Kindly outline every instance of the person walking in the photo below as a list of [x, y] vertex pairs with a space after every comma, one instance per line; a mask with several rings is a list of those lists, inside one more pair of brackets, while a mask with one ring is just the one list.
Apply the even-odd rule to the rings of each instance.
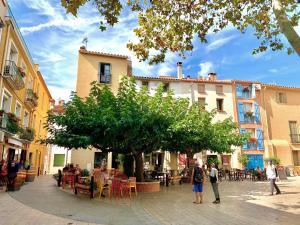
[[276, 195], [279, 194], [281, 194], [280, 190], [277, 185], [276, 182], [277, 172], [275, 166], [273, 164], [272, 160], [270, 160], [266, 171], [267, 177], [269, 179], [270, 183], [270, 187], [271, 195], [273, 195], [274, 188], [275, 186], [276, 191]]
[[218, 170], [216, 168], [214, 163], [211, 164], [210, 176], [210, 180], [212, 187], [215, 197], [216, 200], [212, 203], [216, 204], [219, 204], [220, 202], [220, 198], [218, 188]]
[[204, 174], [203, 170], [201, 167], [199, 162], [196, 162], [195, 168], [193, 169], [192, 176], [193, 191], [195, 194], [196, 199], [193, 203], [197, 204], [201, 204], [203, 200], [203, 190]]

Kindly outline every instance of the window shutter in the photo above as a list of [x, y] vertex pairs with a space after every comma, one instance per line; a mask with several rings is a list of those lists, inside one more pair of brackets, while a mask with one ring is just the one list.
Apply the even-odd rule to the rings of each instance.
[[243, 104], [242, 102], [238, 102], [238, 106], [237, 104], [238, 108], [238, 118], [240, 123], [244, 123], [245, 121], [244, 109]]
[[[245, 142], [242, 146], [243, 151], [244, 150], [248, 150], [249, 148], [248, 149], [248, 144], [246, 140]], [[248, 132], [247, 131], [245, 128], [240, 128], [240, 134], [244, 134]]]
[[110, 64], [109, 65], [110, 71], [109, 72], [109, 76], [107, 78], [108, 83], [111, 83], [112, 73], [111, 75], [112, 69], [111, 67], [113, 66]]
[[262, 130], [261, 128], [257, 128], [256, 131], [256, 135], [258, 146], [258, 150], [264, 150], [264, 142]]
[[286, 93], [283, 93], [283, 103], [287, 103], [287, 97]]
[[261, 123], [260, 112], [259, 105], [256, 103], [254, 103], [255, 117], [256, 123], [259, 124]]
[[243, 86], [239, 84], [237, 84], [236, 87], [236, 92], [237, 98], [242, 98], [242, 97], [243, 93], [242, 95], [243, 87]]
[[252, 84], [251, 88], [252, 92], [251, 95], [252, 93], [252, 98], [256, 98], [256, 93], [255, 84]]
[[98, 75], [99, 79], [98, 77], [100, 83], [101, 81], [101, 63], [98, 63]]
[[59, 167], [64, 166], [65, 158], [65, 154], [54, 154], [54, 161], [53, 166], [55, 167]]

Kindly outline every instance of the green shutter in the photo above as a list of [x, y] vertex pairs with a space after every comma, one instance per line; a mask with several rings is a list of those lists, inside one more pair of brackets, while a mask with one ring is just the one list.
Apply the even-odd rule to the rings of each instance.
[[65, 162], [65, 154], [54, 154], [54, 161], [53, 166], [56, 167], [60, 167], [64, 166]]

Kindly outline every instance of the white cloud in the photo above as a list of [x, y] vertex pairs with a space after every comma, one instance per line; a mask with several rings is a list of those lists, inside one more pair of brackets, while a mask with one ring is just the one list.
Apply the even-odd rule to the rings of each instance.
[[214, 66], [215, 65], [211, 62], [207, 61], [208, 62], [203, 62], [199, 64], [200, 67], [200, 71], [198, 72], [198, 76], [208, 76], [206, 75], [210, 72], [213, 72]]
[[269, 69], [268, 71], [272, 73], [278, 73], [279, 72], [278, 69]]
[[216, 50], [221, 47], [225, 45], [225, 44], [229, 42], [235, 38], [237, 37], [234, 35], [233, 35], [225, 38], [221, 38], [217, 39], [211, 43], [206, 47], [206, 51], [209, 52], [215, 50]]

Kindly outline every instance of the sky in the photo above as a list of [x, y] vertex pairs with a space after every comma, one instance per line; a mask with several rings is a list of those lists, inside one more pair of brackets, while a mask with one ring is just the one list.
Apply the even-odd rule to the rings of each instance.
[[282, 51], [273, 52], [269, 51], [256, 55], [251, 54], [252, 50], [260, 45], [250, 29], [244, 35], [231, 28], [225, 30], [217, 34], [208, 34], [208, 44], [202, 44], [195, 40], [193, 52], [187, 54], [187, 58], [183, 59], [174, 53], [168, 53], [165, 63], [153, 66], [149, 66], [146, 62], [139, 62], [131, 51], [126, 48], [127, 42], [136, 40], [133, 30], [137, 25], [134, 14], [122, 13], [118, 24], [104, 32], [99, 31], [100, 14], [90, 4], [81, 8], [77, 17], [67, 14], [60, 4], [60, 0], [9, 0], [10, 7], [32, 56], [34, 62], [40, 64], [40, 70], [54, 99], [69, 99], [71, 91], [75, 91], [76, 83], [78, 50], [84, 38], [88, 37], [87, 50], [96, 51], [126, 55], [130, 56], [133, 64], [133, 74], [141, 76], [176, 75], [176, 62], [183, 61], [183, 75], [192, 77], [205, 76], [210, 72], [216, 72], [219, 79], [228, 79], [251, 80], [274, 84], [300, 87], [300, 58], [295, 54], [289, 56], [286, 52]]

